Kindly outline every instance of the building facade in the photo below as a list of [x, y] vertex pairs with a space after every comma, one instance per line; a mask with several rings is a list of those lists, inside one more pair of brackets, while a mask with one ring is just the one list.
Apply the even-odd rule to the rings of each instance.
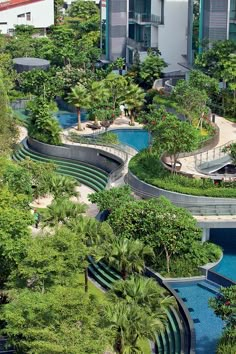
[[14, 25], [31, 25], [38, 29], [42, 29], [44, 31], [48, 27], [54, 24], [54, 0], [0, 0], [0, 32], [4, 34], [9, 34], [14, 31]]
[[192, 61], [192, 12], [193, 0], [102, 0], [102, 34], [103, 52], [107, 60], [114, 60], [118, 57], [125, 57], [127, 63], [132, 64], [134, 53], [138, 50], [141, 60], [147, 55], [148, 48], [158, 48], [162, 56], [167, 63], [169, 71], [174, 71], [182, 69], [180, 64], [186, 65]]
[[236, 41], [236, 0], [222, 0], [218, 1], [214, 0], [200, 0], [200, 16], [199, 33], [199, 37], [200, 43], [205, 42], [210, 47], [211, 43], [217, 40], [223, 40], [230, 39]]

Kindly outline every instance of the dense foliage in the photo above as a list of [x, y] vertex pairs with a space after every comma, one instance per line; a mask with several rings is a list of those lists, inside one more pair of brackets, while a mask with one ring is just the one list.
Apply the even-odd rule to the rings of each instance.
[[28, 130], [29, 136], [42, 142], [54, 145], [61, 145], [61, 141], [60, 132], [61, 131], [59, 123], [52, 114], [50, 105], [45, 101], [43, 97], [39, 96], [33, 100], [28, 104], [29, 114]]
[[196, 225], [196, 221], [189, 212], [173, 205], [164, 198], [156, 199], [151, 199], [147, 201], [135, 200], [126, 192], [126, 187], [124, 187], [96, 193], [90, 196], [90, 200], [98, 204], [100, 210], [109, 209], [110, 213], [108, 217], [108, 221], [114, 232], [119, 238], [115, 243], [124, 245], [127, 239], [141, 241], [146, 245], [151, 247], [154, 252], [154, 257], [147, 257], [146, 261], [160, 273], [176, 276], [189, 276], [199, 274], [198, 267], [206, 263], [217, 260], [220, 256], [221, 252], [217, 246], [209, 243], [201, 244], [201, 231]]
[[210, 299], [209, 304], [213, 309], [216, 315], [220, 317], [224, 321], [226, 325], [217, 347], [217, 354], [230, 354], [235, 352], [236, 348], [236, 285], [229, 287], [225, 288], [221, 288], [220, 294], [216, 297]]

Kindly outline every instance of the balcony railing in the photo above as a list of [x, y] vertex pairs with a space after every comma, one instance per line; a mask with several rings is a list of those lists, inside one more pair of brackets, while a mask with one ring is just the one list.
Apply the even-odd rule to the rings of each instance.
[[150, 48], [158, 48], [158, 44], [156, 42], [155, 44], [150, 42], [151, 41], [137, 41], [133, 39], [129, 38], [127, 38], [127, 45], [139, 51], [146, 51]]
[[130, 11], [129, 14], [129, 20], [135, 21], [136, 22], [140, 24], [161, 24], [161, 20], [160, 16], [154, 15], [155, 14], [139, 13], [134, 11]]

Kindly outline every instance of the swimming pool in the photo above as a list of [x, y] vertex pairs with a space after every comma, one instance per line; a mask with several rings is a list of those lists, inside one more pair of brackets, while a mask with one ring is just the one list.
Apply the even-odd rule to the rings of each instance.
[[[71, 127], [76, 125], [78, 121], [77, 114], [72, 112], [60, 110], [54, 114], [55, 118], [59, 121], [61, 127], [64, 129]], [[25, 110], [23, 109], [16, 110], [15, 111], [19, 118], [23, 120], [27, 120], [29, 118], [28, 117]], [[85, 112], [81, 112], [81, 121], [83, 122], [87, 120], [86, 114]]]
[[120, 142], [128, 145], [139, 151], [144, 149], [148, 147], [149, 145], [150, 140], [150, 136], [148, 132], [146, 130], [142, 129], [114, 129], [108, 131], [116, 134]]
[[[72, 112], [59, 110], [55, 115], [60, 124], [60, 126], [64, 129], [71, 127], [76, 125], [78, 121], [77, 114]], [[85, 112], [81, 112], [81, 122], [83, 122], [87, 120], [86, 114]]]
[[211, 283], [207, 281], [200, 281], [196, 282], [174, 283], [169, 283], [173, 289], [177, 292], [178, 296], [182, 299], [190, 314], [193, 320], [196, 336], [196, 354], [214, 354], [215, 352], [217, 342], [221, 335], [224, 325], [223, 321], [215, 315], [212, 309], [208, 307], [208, 303], [209, 299], [215, 296], [218, 291], [218, 287]]
[[225, 276], [230, 279], [236, 281], [236, 229], [231, 228], [233, 229], [212, 229], [210, 235], [210, 241], [215, 243], [219, 245], [223, 248], [223, 257], [221, 261], [218, 265], [213, 268], [213, 272], [214, 271]]

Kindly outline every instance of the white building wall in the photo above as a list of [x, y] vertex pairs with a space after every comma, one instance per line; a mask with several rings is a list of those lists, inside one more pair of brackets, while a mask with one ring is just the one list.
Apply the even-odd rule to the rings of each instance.
[[[31, 25], [37, 28], [46, 28], [54, 24], [54, 0], [38, 0], [40, 1], [30, 3], [22, 6], [19, 6], [0, 11], [0, 31], [5, 34], [7, 33], [9, 29], [13, 29], [15, 25], [19, 25], [22, 24], [27, 25]], [[30, 13], [30, 20], [27, 20], [26, 13]], [[26, 15], [23, 17], [19, 17], [17, 16], [24, 14]], [[2, 0], [1, 3], [5, 3]]]
[[151, 13], [155, 15], [160, 16], [161, 14], [161, 4], [160, 0], [152, 0], [151, 5]]
[[181, 70], [181, 66], [178, 65], [178, 63], [182, 63], [187, 62], [183, 56], [183, 55], [187, 55], [187, 41], [188, 19], [188, 0], [166, 0], [164, 7], [164, 25], [160, 25], [158, 28], [158, 37], [159, 49], [161, 52], [164, 59], [169, 66], [165, 70], [166, 72], [170, 71]]

